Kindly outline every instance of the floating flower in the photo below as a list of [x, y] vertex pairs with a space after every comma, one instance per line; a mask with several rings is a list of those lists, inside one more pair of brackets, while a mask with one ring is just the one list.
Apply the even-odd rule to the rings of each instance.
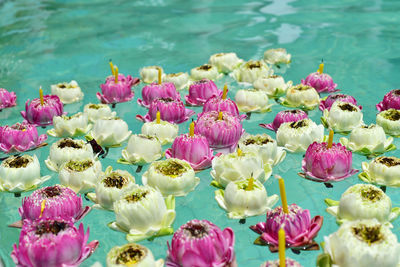
[[291, 63], [291, 54], [287, 53], [286, 49], [282, 48], [279, 48], [275, 49], [270, 49], [265, 51], [264, 54], [264, 61], [269, 64], [287, 64]]
[[117, 231], [128, 232], [126, 237], [129, 242], [135, 242], [152, 237], [172, 234], [173, 230], [171, 226], [176, 217], [175, 208], [175, 201], [173, 196], [168, 196], [165, 200], [159, 191], [149, 186], [135, 186], [133, 189], [123, 194], [120, 199], [114, 202], [114, 210], [116, 218], [116, 221], [110, 224], [109, 227]]
[[133, 243], [129, 243], [120, 247], [118, 246], [112, 248], [108, 253], [106, 258], [106, 262], [108, 267], [132, 266], [141, 267], [162, 267], [164, 262], [162, 259], [155, 261], [154, 257], [151, 251], [146, 247], [139, 244]]
[[96, 104], [90, 103], [84, 106], [84, 112], [87, 116], [89, 121], [93, 123], [97, 120], [99, 119], [110, 118], [116, 117], [116, 112], [112, 112], [110, 107], [108, 105], [104, 104]]
[[53, 95], [57, 95], [60, 99], [63, 104], [68, 104], [81, 101], [83, 99], [84, 95], [81, 89], [78, 84], [75, 80], [73, 80], [68, 83], [66, 82], [51, 85], [51, 94]]
[[201, 116], [205, 113], [211, 111], [220, 111], [232, 113], [230, 114], [241, 119], [245, 119], [246, 115], [240, 115], [239, 112], [238, 108], [235, 102], [232, 100], [228, 98], [223, 99], [219, 96], [215, 96], [210, 98], [204, 103], [202, 113], [198, 115]]
[[277, 98], [281, 96], [286, 94], [287, 89], [291, 87], [292, 85], [292, 81], [290, 81], [286, 83], [285, 82], [282, 76], [275, 75], [271, 75], [269, 76], [261, 77], [254, 81], [253, 85], [255, 89], [257, 89], [263, 91], [271, 98]]
[[396, 157], [391, 157], [381, 156], [374, 159], [369, 163], [365, 162], [362, 162], [362, 168], [363, 172], [359, 174], [359, 178], [365, 182], [385, 186], [400, 187], [400, 159]]
[[119, 161], [121, 163], [126, 163], [130, 164], [143, 165], [154, 161], [159, 159], [163, 156], [162, 153], [162, 149], [161, 144], [157, 137], [153, 136], [139, 134], [137, 135], [132, 135], [129, 140], [126, 148], [122, 152], [122, 157], [124, 158]]
[[321, 117], [321, 121], [325, 127], [333, 129], [336, 132], [347, 133], [351, 131], [355, 128], [363, 124], [363, 115], [360, 109], [356, 106], [350, 103], [345, 102], [339, 101], [335, 101], [330, 110], [325, 109], [323, 112], [323, 117]]
[[164, 72], [161, 66], [148, 66], [140, 69], [140, 75], [143, 82], [148, 83], [158, 82], [158, 76], [160, 70], [162, 74], [162, 76], [164, 76]]
[[276, 204], [279, 198], [276, 194], [268, 197], [265, 187], [257, 180], [252, 177], [250, 179], [246, 179], [229, 182], [224, 191], [221, 189], [215, 191], [215, 198], [221, 208], [228, 212], [227, 216], [231, 219], [242, 219], [248, 217], [264, 214]]
[[286, 234], [286, 247], [293, 248], [314, 249], [319, 247], [313, 240], [317, 235], [322, 226], [323, 220], [323, 216], [316, 216], [312, 219], [311, 219], [309, 210], [305, 209], [305, 210], [295, 204], [288, 205], [288, 213], [285, 213], [280, 206], [271, 211], [267, 211], [266, 218], [266, 222], [261, 222], [249, 228], [260, 235], [261, 235], [257, 241], [256, 239], [257, 244], [269, 244], [271, 252], [276, 252], [278, 249], [278, 229], [283, 228]]
[[268, 67], [263, 61], [259, 61], [251, 60], [239, 66], [239, 68], [235, 69], [232, 74], [233, 76], [237, 82], [242, 82], [251, 83], [255, 82], [258, 78], [271, 75], [273, 74], [273, 70]]
[[148, 113], [144, 117], [140, 115], [137, 115], [136, 118], [144, 122], [154, 121], [156, 119], [156, 115], [158, 111], [160, 112], [161, 120], [166, 121], [173, 123], [179, 124], [184, 122], [188, 120], [190, 116], [195, 114], [194, 110], [186, 109], [182, 101], [178, 100], [174, 100], [171, 98], [160, 98], [162, 99], [157, 99], [153, 101], [150, 105]]
[[222, 73], [227, 73], [231, 72], [240, 65], [243, 61], [237, 57], [236, 53], [216, 53], [218, 54], [211, 55], [209, 61], [210, 64], [216, 67], [217, 67], [218, 71]]
[[142, 181], [144, 185], [148, 185], [159, 190], [165, 198], [169, 195], [180, 196], [186, 196], [189, 192], [193, 191], [200, 181], [199, 177], [195, 177], [195, 173], [193, 169], [188, 162], [175, 158], [171, 158], [161, 161], [153, 162], [150, 166], [148, 170], [144, 173], [142, 177]]
[[[398, 266], [399, 260], [400, 247], [396, 235], [392, 233], [388, 227], [380, 223], [375, 220], [366, 220], [347, 222], [342, 224], [338, 231], [324, 238], [325, 243], [324, 248], [325, 254], [318, 257], [317, 266], [332, 266], [349, 267], [353, 266], [364, 267], [374, 266], [387, 267]], [[357, 253], [348, 253], [351, 251], [357, 251]], [[328, 262], [330, 264], [322, 264]]]
[[47, 135], [44, 134], [39, 136], [36, 127], [30, 124], [24, 122], [22, 123], [17, 123], [11, 126], [0, 126], [0, 150], [6, 153], [22, 152], [44, 145], [44, 141], [47, 140]]
[[123, 142], [130, 136], [132, 132], [128, 130], [128, 125], [125, 121], [118, 117], [113, 117], [115, 118], [110, 118], [100, 119], [95, 122], [92, 130], [90, 134], [92, 138], [93, 138], [102, 146], [107, 147], [120, 146], [122, 142]]
[[41, 105], [41, 100], [38, 98], [33, 99], [29, 104], [29, 98], [25, 104], [25, 111], [21, 111], [21, 115], [27, 122], [36, 126], [45, 126], [53, 124], [53, 116], [61, 116], [63, 113], [63, 105], [58, 96], [52, 95], [43, 95], [43, 105]]
[[[286, 267], [302, 267], [302, 265], [296, 261], [292, 259], [286, 257], [285, 261]], [[280, 267], [280, 260], [277, 260], [273, 261], [267, 261], [263, 263], [260, 267]]]
[[88, 119], [86, 114], [80, 112], [69, 117], [65, 115], [59, 116], [53, 116], [53, 123], [54, 129], [48, 130], [47, 133], [54, 137], [74, 137], [81, 136], [85, 134], [90, 130], [92, 126], [88, 123]]
[[19, 193], [24, 191], [28, 191], [34, 189], [52, 177], [50, 176], [40, 176], [40, 165], [38, 159], [35, 154], [33, 157], [28, 155], [24, 155], [20, 156], [11, 156], [2, 161], [0, 165], [0, 191], [6, 191], [15, 193]]
[[11, 107], [16, 106], [16, 100], [17, 98], [15, 92], [10, 92], [7, 90], [3, 88], [0, 88], [0, 110]]
[[[336, 93], [337, 94], [331, 94], [326, 97], [326, 98], [321, 100], [319, 108], [322, 111], [326, 109], [330, 110], [331, 107], [335, 101], [340, 100], [340, 101], [350, 103], [357, 106], [358, 105], [356, 100], [353, 96], [349, 95]], [[362, 107], [362, 106], [358, 106], [360, 109], [361, 111]]]
[[396, 145], [392, 144], [394, 138], [386, 138], [385, 132], [381, 126], [373, 124], [369, 125], [370, 126], [362, 125], [357, 127], [352, 130], [350, 134], [350, 138], [348, 139], [344, 137], [340, 138], [340, 143], [345, 146], [350, 150], [354, 152], [362, 154], [368, 156], [374, 156], [379, 155], [392, 150], [396, 149]]
[[289, 151], [293, 153], [305, 152], [311, 143], [316, 142], [322, 142], [324, 138], [324, 129], [323, 125], [318, 125], [310, 119], [306, 118], [306, 119], [290, 122], [282, 123], [278, 129], [276, 135], [277, 145], [285, 147]]
[[96, 203], [93, 207], [94, 208], [110, 210], [113, 210], [113, 203], [119, 199], [122, 194], [132, 189], [135, 183], [135, 179], [129, 172], [122, 170], [115, 170], [110, 166], [106, 168], [105, 172], [101, 174], [99, 181], [95, 186], [95, 193], [88, 193], [87, 196], [89, 199]]
[[204, 104], [209, 98], [222, 95], [222, 91], [218, 89], [214, 82], [211, 80], [206, 79], [202, 79], [202, 80], [192, 83], [189, 88], [189, 95], [185, 96], [186, 104], [192, 106], [199, 106], [204, 105]]
[[400, 136], [400, 110], [392, 109], [388, 109], [377, 114], [376, 121], [377, 125], [381, 126], [384, 129], [385, 133], [396, 137]]
[[235, 101], [237, 104], [239, 111], [248, 113], [249, 112], [258, 112], [262, 113], [266, 112], [270, 112], [272, 104], [269, 104], [269, 101], [268, 96], [264, 91], [255, 89], [245, 89], [241, 90], [238, 90], [235, 96]]
[[59, 173], [59, 177], [61, 184], [67, 186], [73, 190], [77, 193], [86, 193], [95, 188], [99, 181], [99, 177], [101, 174], [101, 170], [102, 166], [99, 160], [89, 159], [81, 159], [77, 160], [71, 160], [62, 166]]
[[216, 266], [237, 267], [236, 258], [234, 250], [234, 242], [235, 242], [233, 230], [229, 227], [221, 230], [214, 224], [206, 220], [198, 220], [194, 219], [181, 226], [176, 232], [175, 232], [170, 245], [168, 242], [168, 253], [166, 261], [166, 266]]
[[385, 95], [382, 101], [377, 104], [376, 107], [379, 112], [393, 108], [392, 109], [400, 110], [400, 89], [395, 89], [393, 90], [392, 90], [386, 94]]
[[104, 104], [112, 104], [130, 101], [134, 97], [134, 93], [132, 87], [141, 81], [137, 78], [133, 78], [129, 75], [125, 76], [119, 73], [117, 81], [113, 76], [107, 79], [105, 83], [100, 85], [102, 91], [101, 95], [98, 91], [96, 94], [97, 98]]
[[213, 80], [215, 80], [220, 78], [224, 75], [218, 73], [218, 69], [212, 65], [208, 64], [204, 64], [204, 65], [191, 69], [190, 75], [192, 79], [196, 81], [204, 79]]
[[188, 86], [189, 82], [189, 77], [188, 73], [178, 72], [180, 73], [176, 73], [166, 74], [167, 75], [163, 76], [162, 81], [166, 83], [173, 83], [175, 86], [177, 90], [182, 90], [186, 88]]
[[78, 229], [74, 226], [73, 221], [59, 218], [54, 219], [42, 219], [35, 221], [26, 220], [23, 225], [18, 246], [14, 244], [11, 256], [14, 262], [18, 266], [46, 266], [50, 267], [61, 266], [78, 266], [92, 254], [97, 247], [99, 242], [95, 240], [87, 244], [89, 236], [89, 228], [84, 234], [84, 229], [83, 224], [80, 224]]
[[213, 150], [209, 146], [207, 139], [201, 135], [195, 135], [191, 136], [188, 134], [183, 134], [175, 138], [171, 148], [167, 150], [165, 154], [166, 158], [176, 158], [187, 161], [192, 167], [196, 171], [205, 169], [210, 167], [213, 158]]
[[308, 75], [305, 80], [301, 80], [301, 83], [312, 87], [319, 93], [330, 93], [338, 91], [340, 91], [336, 89], [337, 85], [338, 84], [334, 83], [332, 78], [329, 74], [325, 73], [319, 73], [318, 71]]
[[340, 201], [336, 201], [329, 199], [325, 199], [325, 203], [329, 206], [326, 211], [337, 218], [337, 222], [340, 224], [346, 221], [352, 221], [366, 219], [376, 219], [382, 223], [387, 223], [393, 221], [399, 216], [400, 210], [399, 208], [392, 208], [392, 203], [390, 198], [379, 188], [373, 185], [367, 184], [357, 184], [348, 188], [341, 196]]
[[142, 92], [142, 96], [143, 100], [138, 98], [137, 102], [138, 104], [147, 108], [149, 108], [152, 101], [156, 99], [163, 98], [170, 98], [174, 100], [180, 100], [180, 95], [177, 91], [174, 84], [172, 83], [164, 83], [160, 84], [156, 83], [152, 83], [143, 87]]
[[64, 138], [59, 140], [51, 145], [50, 150], [49, 157], [45, 161], [46, 165], [50, 170], [58, 172], [61, 166], [65, 163], [75, 158], [75, 160], [88, 158], [90, 159], [94, 157], [92, 147], [83, 140], [75, 140], [68, 138]]
[[284, 106], [306, 110], [312, 110], [319, 105], [320, 99], [317, 91], [313, 87], [306, 85], [300, 84], [290, 87], [288, 90], [287, 88], [286, 97], [280, 98], [281, 104]]
[[304, 119], [308, 118], [308, 117], [307, 113], [301, 110], [297, 109], [293, 110], [286, 110], [278, 112], [274, 119], [272, 123], [266, 124], [258, 124], [263, 128], [268, 129], [276, 132], [282, 123], [289, 122], [295, 122]]
[[179, 129], [179, 126], [176, 124], [170, 123], [166, 121], [160, 121], [158, 124], [156, 120], [155, 121], [149, 122], [144, 123], [141, 129], [141, 133], [144, 135], [153, 136], [157, 137], [158, 139], [161, 143], [163, 145], [170, 143], [172, 143], [175, 138], [177, 137]]

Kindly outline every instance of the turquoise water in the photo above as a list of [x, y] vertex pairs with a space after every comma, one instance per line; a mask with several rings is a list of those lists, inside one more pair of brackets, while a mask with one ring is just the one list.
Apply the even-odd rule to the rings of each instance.
[[[235, 52], [244, 60], [261, 58], [267, 48], [285, 47], [292, 55], [292, 64], [284, 75], [285, 79], [297, 83], [309, 73], [315, 71], [321, 59], [325, 61], [325, 69], [345, 93], [353, 95], [363, 107], [365, 123], [375, 123], [376, 110], [374, 106], [386, 92], [398, 86], [397, 74], [400, 70], [400, 39], [399, 18], [400, 1], [354, 1], [279, 0], [273, 1], [174, 1], [154, 0], [132, 1], [39, 1], [20, 0], [16, 1], [0, 1], [0, 86], [18, 92], [18, 106], [0, 113], [1, 125], [10, 124], [23, 120], [18, 111], [23, 109], [26, 98], [37, 98], [39, 85], [43, 86], [45, 93], [50, 93], [50, 85], [62, 81], [77, 80], [86, 95], [83, 102], [66, 106], [65, 110], [72, 114], [83, 109], [84, 104], [97, 101], [95, 94], [109, 72], [108, 61], [111, 57], [122, 73], [136, 75], [141, 67], [156, 64], [161, 65], [167, 73], [186, 71], [207, 62], [210, 55], [219, 52]], [[183, 198], [177, 198], [177, 216], [174, 225], [175, 230], [190, 219], [208, 219], [222, 228], [231, 227], [235, 230], [237, 260], [240, 266], [259, 266], [264, 260], [277, 259], [278, 255], [270, 253], [266, 247], [261, 247], [251, 244], [257, 236], [247, 227], [265, 219], [265, 215], [249, 218], [244, 225], [229, 219], [214, 199], [215, 188], [208, 186], [212, 178], [207, 170], [200, 173], [201, 182], [194, 192]], [[339, 199], [341, 194], [351, 185], [359, 182], [357, 175], [335, 185], [331, 190], [320, 184], [303, 179], [296, 175], [301, 166], [302, 155], [288, 154], [284, 162], [273, 170], [285, 178], [289, 203], [295, 203], [310, 210], [312, 216], [324, 215], [324, 225], [315, 241], [321, 242], [324, 236], [338, 229], [333, 217], [325, 212], [324, 198]], [[90, 228], [90, 240], [100, 239], [100, 247], [82, 266], [89, 266], [96, 261], [105, 262], [105, 256], [111, 247], [126, 243], [124, 234], [110, 230], [106, 224], [114, 220], [113, 213], [94, 209], [83, 221], [84, 226]], [[0, 255], [8, 266], [14, 266], [9, 256], [13, 244], [18, 242], [19, 230], [5, 226], [20, 219], [17, 210], [22, 200], [7, 193], [0, 193]], [[134, 101], [117, 105], [115, 111], [127, 122], [134, 133], [140, 132], [141, 123], [134, 118], [137, 113], [145, 115], [146, 109], [137, 106], [136, 100], [140, 93], [141, 85], [135, 88], [136, 95]], [[250, 121], [243, 121], [246, 132], [276, 135], [257, 126], [261, 123], [270, 122], [283, 107], [274, 105], [271, 113], [253, 114]], [[148, 166], [144, 167], [141, 173], [135, 173], [136, 167], [115, 163], [121, 154], [123, 147], [111, 149], [107, 158], [102, 160], [103, 170], [109, 165], [132, 172], [140, 184], [140, 175], [147, 170]], [[157, 259], [166, 257], [167, 243], [173, 236], [167, 236], [140, 243], [150, 248]], [[52, 175], [52, 179], [44, 185], [58, 184], [58, 176], [46, 168], [44, 162], [49, 152], [49, 146], [29, 153], [37, 155], [41, 161], [42, 175]], [[304, 252], [296, 256], [289, 249], [286, 254], [306, 266], [314, 266], [316, 258], [320, 251]], [[219, 88], [226, 82], [230, 87], [229, 98], [241, 87], [228, 76], [216, 81]], [[265, 183], [269, 195], [278, 193], [278, 183], [272, 178]], [[393, 206], [400, 206], [400, 195], [395, 193], [398, 189], [388, 188], [387, 194], [392, 198]], [[360, 169], [365, 157], [353, 154], [354, 168]], [[314, 121], [318, 122], [322, 112], [315, 110], [309, 113]], [[180, 134], [187, 131], [188, 123], [180, 124]], [[394, 223], [394, 232], [399, 235], [399, 220]], [[386, 154], [400, 156], [397, 150]], [[49, 137], [48, 142], [52, 143], [57, 139]], [[399, 147], [400, 143], [397, 138], [394, 143]], [[46, 133], [40, 127], [39, 133]], [[336, 142], [341, 136], [335, 135]], [[93, 204], [85, 200], [86, 205]]]

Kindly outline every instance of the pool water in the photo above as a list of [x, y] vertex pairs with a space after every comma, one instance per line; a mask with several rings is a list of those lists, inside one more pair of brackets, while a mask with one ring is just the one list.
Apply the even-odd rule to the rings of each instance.
[[[367, 0], [329, 1], [303, 0], [247, 1], [199, 1], [167, 0], [109, 1], [102, 0], [82, 1], [19, 0], [15, 1], [0, 1], [0, 86], [17, 92], [19, 106], [0, 112], [0, 124], [4, 125], [22, 121], [20, 114], [26, 100], [38, 97], [38, 89], [41, 85], [46, 93], [50, 93], [50, 84], [76, 79], [86, 95], [82, 102], [65, 106], [70, 115], [83, 109], [84, 104], [98, 101], [95, 94], [109, 72], [108, 60], [112, 59], [122, 73], [138, 76], [140, 67], [151, 65], [161, 65], [167, 73], [186, 71], [207, 62], [210, 55], [219, 52], [235, 52], [245, 60], [262, 58], [265, 49], [283, 47], [292, 54], [292, 63], [283, 77], [297, 84], [310, 73], [316, 71], [322, 57], [325, 63], [325, 71], [331, 75], [343, 93], [354, 95], [363, 108], [365, 124], [374, 123], [376, 114], [375, 104], [381, 100], [384, 94], [398, 85], [398, 74], [400, 70], [400, 30], [399, 1]], [[221, 228], [232, 227], [235, 233], [235, 249], [239, 266], [258, 266], [264, 261], [278, 258], [278, 254], [269, 253], [268, 248], [252, 245], [257, 236], [248, 227], [266, 219], [265, 215], [248, 218], [245, 224], [239, 224], [238, 220], [230, 220], [214, 199], [215, 188], [209, 185], [212, 180], [208, 170], [198, 173], [201, 181], [196, 190], [187, 196], [176, 198], [177, 217], [173, 225], [175, 229], [193, 218], [210, 220]], [[319, 244], [324, 237], [338, 229], [335, 219], [325, 212], [324, 198], [338, 199], [349, 186], [360, 182], [356, 175], [329, 188], [321, 184], [300, 178], [296, 173], [300, 171], [302, 154], [288, 154], [284, 162], [274, 168], [273, 172], [285, 178], [289, 202], [310, 210], [311, 216], [324, 215], [324, 224], [316, 239]], [[125, 234], [110, 230], [106, 225], [115, 219], [113, 212], [93, 210], [82, 221], [85, 227], [90, 227], [90, 240], [99, 239], [100, 247], [82, 266], [89, 266], [98, 260], [104, 265], [106, 253], [114, 246], [126, 243]], [[19, 219], [18, 209], [22, 200], [8, 193], [0, 193], [0, 256], [7, 266], [13, 266], [10, 256], [12, 245], [18, 241], [20, 230], [6, 227]], [[146, 109], [136, 105], [136, 99], [141, 96], [142, 85], [135, 87], [135, 99], [130, 102], [118, 104], [114, 111], [128, 123], [133, 133], [139, 133], [142, 123], [135, 119], [136, 114], [145, 115]], [[270, 113], [254, 114], [242, 124], [248, 133], [267, 133], [275, 138], [275, 134], [259, 127], [258, 123], [269, 123], [283, 107], [275, 104]], [[108, 156], [101, 160], [104, 169], [109, 166], [130, 171], [139, 183], [148, 165], [139, 173], [135, 173], [136, 166], [117, 164], [125, 144], [119, 148], [112, 148]], [[166, 257], [167, 243], [173, 236], [166, 236], [139, 243], [151, 249], [156, 259]], [[28, 153], [39, 157], [43, 175], [53, 175], [45, 185], [60, 183], [57, 174], [47, 169], [44, 162], [50, 152], [48, 146]], [[313, 266], [320, 251], [306, 251], [296, 255], [287, 249], [287, 255], [306, 267]], [[230, 90], [228, 96], [233, 98], [236, 91], [241, 88], [231, 77], [227, 76], [215, 82], [221, 89], [226, 82]], [[277, 182], [272, 176], [265, 184], [269, 195], [280, 193]], [[395, 188], [388, 188], [387, 193], [391, 198], [394, 206], [399, 206], [400, 196]], [[353, 167], [361, 170], [361, 163], [368, 160], [362, 156], [353, 154]], [[309, 113], [310, 118], [319, 123], [322, 113], [317, 109]], [[180, 133], [186, 133], [190, 122], [180, 124]], [[399, 219], [394, 224], [393, 231], [399, 236]], [[400, 156], [398, 150], [386, 154]], [[58, 139], [49, 136], [50, 145]], [[399, 148], [400, 142], [396, 137], [394, 142]], [[38, 131], [44, 134], [49, 127]], [[342, 136], [335, 135], [335, 142]], [[85, 205], [93, 204], [84, 200]], [[194, 108], [197, 113], [202, 108]]]

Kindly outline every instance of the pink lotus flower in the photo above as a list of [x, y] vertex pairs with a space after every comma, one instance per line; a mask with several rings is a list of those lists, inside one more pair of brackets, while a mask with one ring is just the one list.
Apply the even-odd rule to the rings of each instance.
[[199, 135], [189, 136], [189, 134], [184, 134], [175, 138], [171, 148], [167, 150], [165, 154], [166, 158], [176, 158], [187, 161], [191, 165], [194, 170], [201, 170], [211, 167], [212, 159], [214, 158], [212, 149], [210, 149], [207, 139], [203, 136]]
[[141, 81], [137, 78], [133, 78], [129, 75], [125, 76], [122, 74], [118, 74], [118, 83], [115, 83], [115, 78], [112, 76], [107, 77], [105, 84], [101, 84], [100, 86], [102, 93], [97, 92], [96, 96], [102, 103], [107, 104], [112, 104], [130, 101], [134, 97], [134, 93], [131, 88], [133, 86], [139, 83]]
[[235, 102], [229, 98], [223, 99], [219, 96], [214, 96], [210, 98], [204, 104], [202, 113], [198, 115], [198, 117], [202, 116], [205, 113], [211, 111], [218, 111], [228, 112], [232, 115], [237, 117], [241, 119], [241, 120], [246, 118], [246, 115], [240, 115], [239, 112], [238, 108]]
[[47, 139], [47, 135], [44, 134], [39, 136], [38, 132], [36, 127], [30, 124], [23, 122], [25, 123], [17, 123], [11, 126], [4, 126], [0, 127], [0, 150], [6, 153], [21, 152], [38, 147], [40, 145]]
[[218, 89], [214, 82], [211, 80], [206, 79], [202, 79], [202, 80], [196, 82], [190, 85], [189, 90], [189, 95], [185, 96], [186, 103], [187, 105], [196, 106], [200, 106], [204, 104], [209, 98], [216, 96], [220, 96], [222, 95], [222, 91]]
[[330, 93], [332, 92], [341, 91], [339, 90], [334, 90], [337, 86], [337, 84], [333, 82], [333, 80], [331, 76], [325, 73], [320, 74], [319, 72], [315, 72], [308, 75], [305, 80], [301, 80], [301, 83], [312, 87], [319, 93], [326, 92]]
[[275, 117], [272, 123], [266, 124], [258, 124], [263, 128], [268, 129], [276, 132], [279, 128], [282, 123], [291, 122], [295, 122], [303, 119], [308, 118], [308, 117], [307, 113], [301, 110], [297, 109], [293, 110], [287, 110], [278, 112], [278, 113]]
[[[357, 103], [356, 99], [352, 96], [344, 94], [331, 94], [333, 95], [329, 95], [325, 100], [321, 100], [319, 108], [322, 112], [325, 109], [330, 110], [331, 107], [335, 101], [339, 100], [343, 102], [351, 103], [352, 104], [357, 105]], [[359, 106], [360, 109], [362, 109], [362, 106]]]
[[393, 90], [392, 90], [386, 94], [385, 95], [382, 101], [377, 104], [376, 107], [379, 112], [390, 109], [390, 108], [398, 110], [400, 110], [400, 89], [395, 89]]
[[296, 248], [301, 247], [306, 247], [314, 244], [313, 240], [317, 235], [323, 223], [323, 216], [316, 216], [312, 219], [311, 219], [309, 210], [305, 209], [305, 210], [295, 204], [292, 204], [288, 206], [289, 213], [284, 213], [282, 207], [277, 207], [274, 209], [267, 212], [266, 217], [266, 222], [261, 222], [250, 227], [250, 229], [259, 234], [262, 240], [274, 247], [270, 250], [275, 251], [278, 245], [278, 231], [283, 225], [286, 235], [286, 247]]
[[58, 96], [54, 95], [44, 95], [43, 97], [44, 105], [42, 106], [39, 98], [33, 99], [30, 104], [28, 99], [25, 104], [25, 111], [21, 111], [21, 115], [27, 122], [36, 126], [45, 126], [53, 124], [53, 116], [59, 116], [63, 115], [63, 105]]
[[164, 83], [160, 84], [156, 83], [152, 83], [152, 84], [144, 86], [142, 90], [142, 96], [143, 100], [138, 98], [137, 102], [138, 104], [147, 108], [149, 108], [150, 105], [153, 100], [161, 98], [171, 98], [174, 100], [180, 100], [180, 95], [177, 91], [174, 84], [172, 83]]
[[221, 120], [218, 119], [219, 112], [215, 111], [211, 111], [209, 112], [203, 113], [203, 115], [199, 117], [195, 125], [195, 134], [202, 135], [206, 137], [210, 147], [218, 149], [223, 148], [228, 148], [233, 151], [236, 147], [238, 142], [244, 131], [241, 124], [239, 119], [229, 113], [224, 113]]
[[191, 220], [179, 228], [175, 233], [170, 244], [168, 242], [168, 255], [166, 261], [166, 266], [171, 267], [209, 266], [218, 267], [233, 267], [237, 266], [235, 253], [234, 250], [234, 233], [232, 229], [228, 227], [221, 231], [216, 225], [206, 220]]
[[161, 99], [156, 99], [151, 102], [148, 113], [144, 116], [138, 115], [135, 117], [143, 122], [150, 122], [156, 119], [157, 111], [160, 111], [160, 116], [161, 120], [171, 122], [169, 123], [174, 123], [178, 124], [187, 121], [189, 117], [195, 114], [195, 112], [191, 110], [185, 108], [183, 102], [179, 100], [175, 100], [171, 98], [159, 98]]
[[11, 256], [16, 266], [20, 267], [24, 266], [35, 267], [43, 266], [50, 267], [69, 267], [78, 266], [94, 252], [98, 245], [97, 239], [87, 244], [89, 236], [89, 229], [84, 234], [84, 229], [82, 223], [77, 230], [72, 221], [56, 218], [58, 219], [42, 219], [35, 221], [25, 220], [21, 231], [18, 248], [15, 243]]
[[333, 143], [331, 148], [327, 148], [327, 143], [323, 142], [323, 143], [314, 142], [308, 147], [304, 158], [302, 162], [302, 168], [305, 174], [305, 177], [319, 182], [327, 182], [344, 180], [346, 178], [358, 172], [358, 170], [352, 169], [352, 152], [346, 149], [347, 148], [339, 143]]
[[16, 96], [15, 92], [10, 92], [3, 88], [0, 88], [0, 111], [5, 108], [16, 106]]

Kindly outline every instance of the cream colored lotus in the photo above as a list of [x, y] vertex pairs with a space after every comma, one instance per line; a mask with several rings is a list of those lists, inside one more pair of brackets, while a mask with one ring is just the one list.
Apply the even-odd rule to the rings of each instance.
[[80, 112], [69, 117], [65, 115], [59, 116], [53, 116], [53, 125], [54, 129], [48, 130], [47, 133], [54, 137], [74, 137], [81, 136], [87, 133], [91, 128], [91, 124], [88, 124], [88, 118], [86, 114]]
[[217, 67], [218, 71], [222, 73], [227, 73], [231, 72], [241, 64], [243, 63], [243, 60], [239, 59], [236, 54], [237, 53], [218, 53], [210, 56], [209, 63], [210, 64], [214, 66]]
[[330, 110], [326, 109], [323, 112], [323, 117], [320, 118], [325, 127], [330, 128], [336, 132], [345, 132], [343, 133], [349, 132], [358, 127], [363, 125], [363, 115], [359, 107], [350, 103], [344, 102], [338, 100], [333, 103]]
[[268, 96], [264, 91], [255, 89], [244, 89], [242, 90], [238, 90], [235, 96], [235, 101], [237, 105], [240, 112], [258, 112], [262, 113], [271, 111], [271, 106], [274, 104], [270, 104]]
[[65, 82], [53, 85], [51, 85], [51, 94], [53, 95], [57, 95], [60, 99], [63, 104], [68, 104], [81, 101], [83, 99], [84, 95], [81, 89], [78, 84], [75, 80], [73, 80], [69, 82], [70, 83]]
[[224, 75], [219, 73], [217, 67], [214, 66], [209, 64], [204, 64], [204, 65], [191, 69], [190, 74], [191, 79], [198, 81], [204, 79], [215, 80], [220, 78]]
[[159, 124], [155, 121], [149, 122], [144, 123], [141, 129], [141, 133], [144, 135], [157, 137], [158, 139], [161, 143], [163, 145], [170, 143], [172, 143], [177, 136], [178, 135], [179, 127], [177, 124], [170, 123], [166, 121], [161, 120]]
[[109, 106], [110, 105], [102, 104], [96, 104], [90, 103], [84, 106], [84, 112], [87, 116], [89, 121], [93, 123], [99, 119], [102, 119], [113, 118], [116, 116], [116, 112], [113, 112]]
[[141, 67], [140, 72], [141, 80], [145, 83], [149, 83], [158, 82], [158, 73], [160, 68], [163, 77], [164, 73], [163, 68], [159, 66], [147, 66], [142, 68]]
[[162, 156], [162, 149], [161, 144], [157, 137], [139, 134], [139, 135], [134, 134], [130, 138], [127, 146], [122, 152], [122, 156], [123, 160], [127, 163], [139, 165], [143, 165], [154, 161], [160, 159]]
[[265, 63], [264, 61], [256, 60], [251, 60], [241, 65], [240, 64], [239, 68], [235, 69], [232, 74], [232, 75], [238, 83], [239, 82], [251, 83], [251, 84], [261, 77], [268, 76], [273, 74], [273, 70], [268, 67]]
[[170, 82], [174, 84], [176, 89], [178, 90], [182, 90], [188, 87], [190, 82], [188, 73], [184, 72], [181, 72], [177, 73], [173, 73], [164, 75], [162, 79], [163, 82]]
[[164, 262], [163, 259], [158, 259], [160, 260], [155, 261], [154, 257], [151, 251], [146, 247], [139, 244], [133, 243], [129, 243], [122, 246], [116, 246], [111, 249], [108, 253], [106, 259], [107, 267], [123, 267], [127, 266], [142, 267], [162, 267]]
[[115, 118], [110, 118], [100, 119], [95, 122], [92, 130], [89, 135], [96, 140], [98, 144], [102, 146], [107, 147], [119, 146], [123, 142], [130, 136], [132, 132], [128, 128], [128, 124], [123, 120], [117, 117], [113, 117]]
[[278, 48], [276, 49], [270, 49], [265, 51], [264, 54], [264, 61], [269, 64], [281, 64], [281, 63], [285, 64], [289, 64], [291, 61], [291, 54], [287, 53], [286, 49], [282, 48]]
[[285, 82], [282, 76], [275, 75], [271, 75], [269, 76], [261, 77], [256, 80], [253, 84], [254, 88], [264, 91], [270, 98], [276, 98], [286, 94], [287, 89], [291, 87], [292, 85], [292, 81]]

